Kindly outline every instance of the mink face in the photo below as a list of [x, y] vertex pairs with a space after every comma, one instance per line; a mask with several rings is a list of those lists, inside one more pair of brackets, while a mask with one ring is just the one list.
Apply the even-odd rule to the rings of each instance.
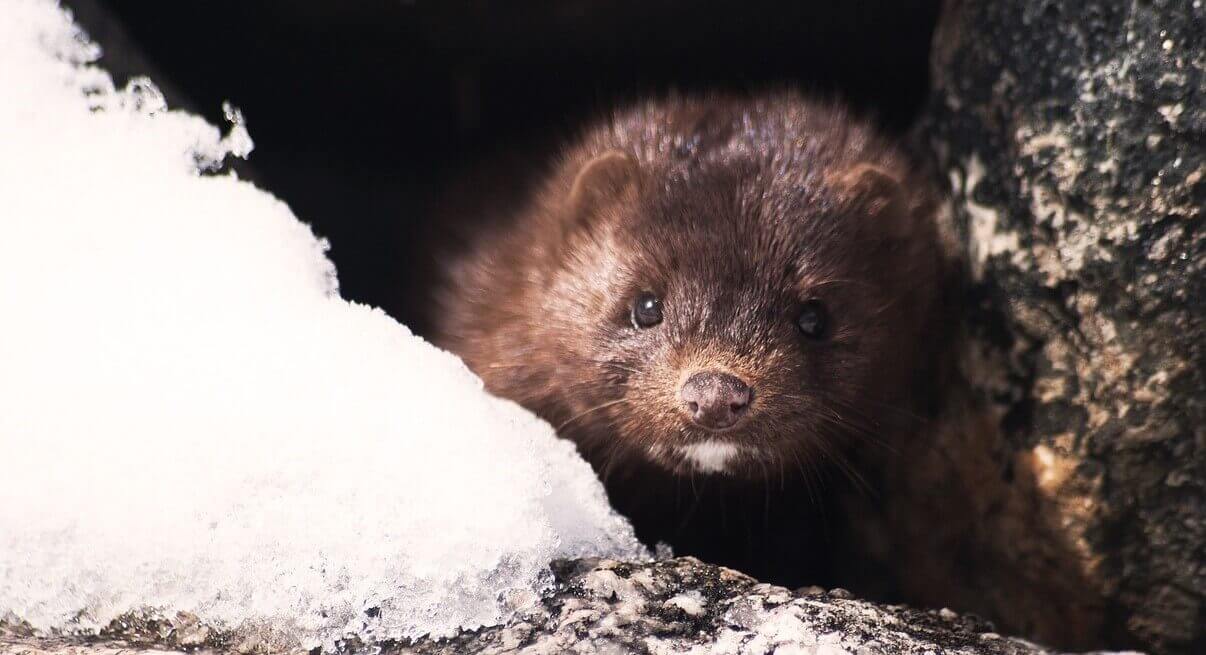
[[882, 437], [910, 413], [912, 374], [924, 365], [938, 297], [940, 258], [929, 195], [895, 148], [837, 107], [817, 105], [790, 95], [749, 100], [680, 100], [642, 106], [604, 121], [570, 150], [542, 190], [511, 220], [480, 234], [469, 254], [453, 266], [438, 342], [461, 355], [493, 392], [521, 403], [549, 420], [562, 436], [575, 440], [600, 467], [640, 458], [679, 473], [718, 473], [763, 477], [798, 471], [819, 456]]

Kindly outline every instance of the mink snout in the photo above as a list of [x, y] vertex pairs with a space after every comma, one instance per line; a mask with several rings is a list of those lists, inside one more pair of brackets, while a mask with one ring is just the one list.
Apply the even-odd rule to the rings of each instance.
[[684, 409], [695, 425], [712, 430], [722, 430], [736, 425], [746, 413], [753, 398], [753, 390], [742, 380], [730, 374], [711, 371], [705, 371], [692, 374], [681, 387], [679, 394]]

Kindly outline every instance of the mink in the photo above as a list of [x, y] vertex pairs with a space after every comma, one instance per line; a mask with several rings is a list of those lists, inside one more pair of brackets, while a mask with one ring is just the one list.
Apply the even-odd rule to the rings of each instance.
[[[636, 104], [593, 123], [560, 154], [517, 209], [475, 228], [464, 254], [452, 260], [438, 299], [434, 342], [460, 355], [492, 393], [516, 401], [552, 423], [560, 436], [574, 441], [604, 479], [615, 506], [633, 517], [642, 536], [755, 569], [765, 566], [766, 556], [751, 563], [713, 553], [718, 523], [754, 524], [747, 514], [771, 515], [772, 495], [787, 516], [809, 511], [820, 472], [836, 466], [857, 481], [859, 454], [916, 434], [942, 334], [944, 259], [935, 217], [937, 202], [933, 185], [897, 144], [840, 104], [781, 92], [751, 97], [675, 97]], [[710, 485], [729, 515], [702, 498], [700, 488]], [[808, 528], [773, 531], [779, 541]], [[745, 525], [741, 539], [757, 539]]]

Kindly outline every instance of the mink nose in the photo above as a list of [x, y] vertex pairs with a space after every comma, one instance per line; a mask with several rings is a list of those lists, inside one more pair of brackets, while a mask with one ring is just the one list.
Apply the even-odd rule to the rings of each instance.
[[736, 424], [747, 409], [752, 398], [752, 391], [743, 380], [731, 375], [717, 372], [699, 372], [690, 376], [683, 385], [680, 391], [680, 397], [686, 410], [696, 424], [709, 429], [723, 429]]

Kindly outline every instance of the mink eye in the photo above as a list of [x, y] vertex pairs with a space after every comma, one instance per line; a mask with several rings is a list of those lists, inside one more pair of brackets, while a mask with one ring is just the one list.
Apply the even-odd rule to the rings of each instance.
[[826, 336], [828, 317], [825, 305], [819, 300], [813, 299], [804, 302], [796, 321], [797, 326], [803, 335], [812, 339], [822, 339]]
[[634, 327], [640, 329], [652, 327], [658, 324], [663, 320], [662, 301], [651, 292], [643, 292], [634, 299], [631, 317]]

